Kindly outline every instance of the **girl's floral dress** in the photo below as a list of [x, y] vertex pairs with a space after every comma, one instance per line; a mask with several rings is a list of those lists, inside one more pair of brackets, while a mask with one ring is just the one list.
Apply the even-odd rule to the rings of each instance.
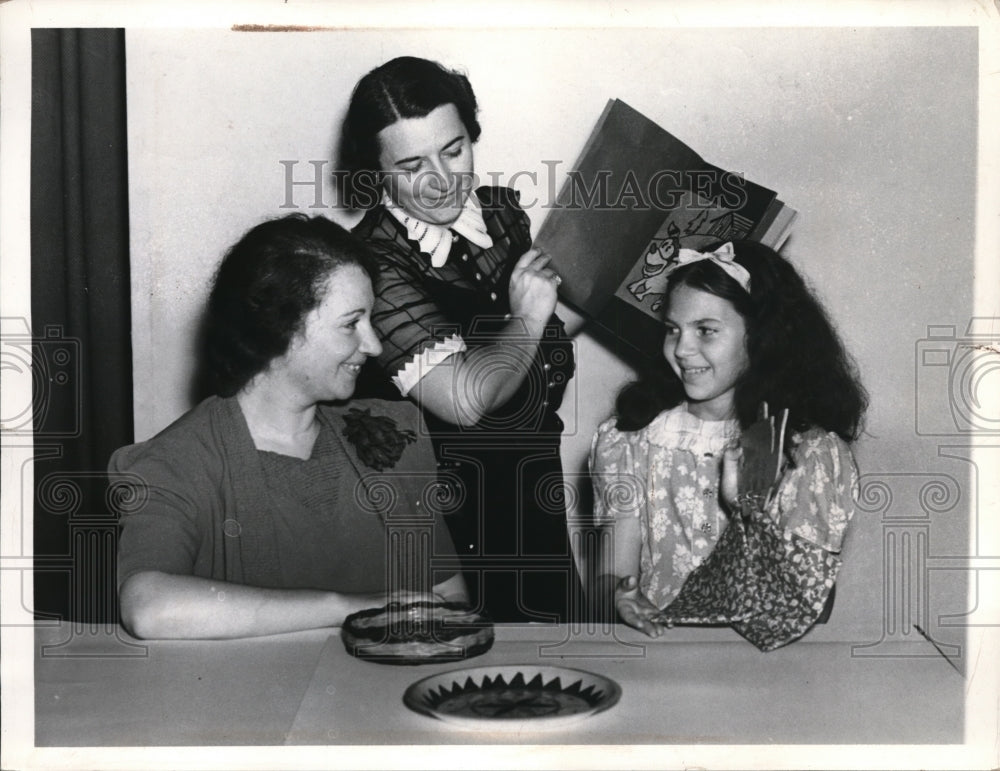
[[719, 486], [723, 449], [739, 440], [739, 429], [736, 421], [706, 421], [690, 414], [683, 404], [662, 413], [640, 431], [624, 432], [615, 429], [615, 418], [602, 423], [594, 438], [590, 458], [597, 521], [610, 528], [623, 517], [639, 517], [641, 534], [639, 590], [664, 613], [662, 618], [680, 623], [728, 623], [765, 651], [803, 635], [821, 614], [840, 567], [839, 555], [857, 494], [857, 469], [848, 445], [837, 435], [816, 428], [791, 436], [790, 460], [769, 507], [748, 518], [727, 515], [720, 502]]

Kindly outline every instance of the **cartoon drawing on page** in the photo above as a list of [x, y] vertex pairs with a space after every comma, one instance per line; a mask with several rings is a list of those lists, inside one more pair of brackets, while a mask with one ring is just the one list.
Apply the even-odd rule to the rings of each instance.
[[615, 295], [649, 312], [658, 313], [662, 305], [668, 276], [681, 248], [700, 250], [716, 241], [747, 238], [754, 223], [729, 209], [709, 205], [700, 197], [685, 192], [683, 204], [670, 213], [645, 250], [643, 260], [636, 263]]

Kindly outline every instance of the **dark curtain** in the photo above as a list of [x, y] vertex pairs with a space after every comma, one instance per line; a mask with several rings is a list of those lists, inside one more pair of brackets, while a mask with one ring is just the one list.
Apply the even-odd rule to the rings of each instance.
[[83, 622], [113, 622], [116, 618], [114, 563], [117, 528], [105, 471], [110, 453], [133, 437], [130, 323], [124, 29], [34, 29], [32, 33], [31, 184], [31, 327], [33, 358], [35, 615], [56, 616]]

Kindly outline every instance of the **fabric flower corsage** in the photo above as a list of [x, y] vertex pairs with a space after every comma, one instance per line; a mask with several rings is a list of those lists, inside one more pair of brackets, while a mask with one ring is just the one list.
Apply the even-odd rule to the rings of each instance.
[[354, 447], [358, 457], [364, 464], [378, 471], [394, 467], [400, 458], [407, 444], [415, 442], [417, 438], [415, 432], [408, 430], [399, 430], [395, 421], [391, 417], [372, 415], [369, 409], [352, 408], [343, 416], [346, 426], [343, 432], [345, 437]]

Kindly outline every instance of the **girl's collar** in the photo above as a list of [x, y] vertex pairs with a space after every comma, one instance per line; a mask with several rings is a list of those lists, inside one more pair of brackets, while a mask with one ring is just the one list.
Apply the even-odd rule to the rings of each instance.
[[691, 421], [696, 421], [700, 424], [712, 426], [731, 426], [737, 424], [737, 419], [735, 417], [717, 419], [713, 418], [704, 418], [694, 414], [691, 410], [688, 401], [683, 401], [679, 406], [683, 411], [689, 417]]
[[650, 444], [667, 448], [686, 450], [693, 452], [699, 456], [706, 454], [717, 454], [736, 440], [740, 433], [738, 420], [706, 421], [688, 412], [684, 402], [672, 408], [664, 411], [653, 420], [646, 430], [645, 435]]
[[474, 192], [470, 193], [458, 218], [448, 226], [427, 223], [408, 214], [391, 199], [387, 193], [383, 191], [382, 202], [388, 212], [406, 228], [408, 238], [418, 244], [421, 252], [430, 256], [432, 267], [441, 268], [446, 264], [453, 240], [452, 232], [461, 236], [482, 249], [487, 249], [493, 246], [493, 242], [487, 231], [480, 203]]

